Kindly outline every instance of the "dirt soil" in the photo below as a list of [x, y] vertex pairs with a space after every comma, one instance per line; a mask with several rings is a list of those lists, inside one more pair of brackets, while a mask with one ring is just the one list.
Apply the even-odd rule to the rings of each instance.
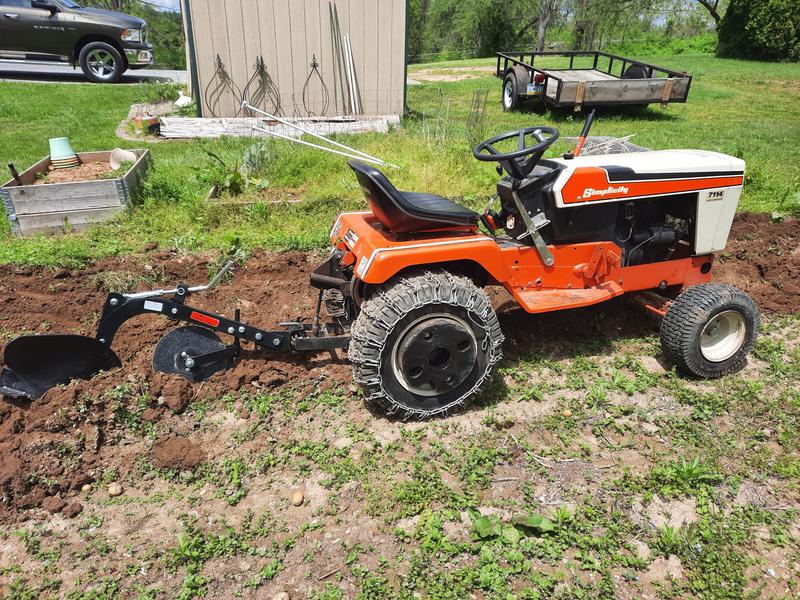
[[765, 214], [739, 213], [734, 222], [726, 251], [720, 255], [714, 271], [716, 280], [736, 285], [750, 294], [762, 311], [774, 313], [790, 313], [799, 311], [800, 286], [800, 220], [790, 219], [775, 223]]
[[[53, 389], [35, 403], [0, 401], [0, 494], [11, 501], [0, 504], [0, 517], [16, 510], [37, 507], [52, 494], [70, 494], [81, 487], [74, 481], [100, 475], [93, 467], [114, 454], [114, 448], [102, 442], [113, 426], [114, 401], [101, 399], [93, 404], [94, 422], [80, 425], [85, 440], [79, 445], [80, 456], [69, 461], [68, 467], [52, 452], [60, 440], [72, 438], [74, 432], [64, 429], [83, 398], [94, 390], [144, 381], [157, 402], [145, 416], [158, 421], [159, 410], [180, 415], [191, 401], [218, 398], [235, 389], [252, 384], [275, 387], [319, 374], [319, 370], [343, 382], [349, 378], [349, 367], [344, 360], [331, 365], [326, 357], [311, 358], [284, 357], [269, 361], [245, 355], [235, 368], [194, 387], [181, 377], [151, 372], [152, 348], [174, 325], [164, 319], [141, 316], [127, 322], [114, 341], [114, 349], [126, 368], [99, 375], [91, 382], [77, 381], [65, 387]], [[141, 256], [103, 260], [82, 271], [34, 269], [6, 265], [0, 275], [0, 332], [7, 339], [24, 332], [46, 333], [67, 332], [91, 335], [106, 291], [101, 285], [116, 273], [121, 281], [132, 281], [138, 275], [145, 281], [136, 286], [138, 291], [183, 282], [194, 284], [206, 281], [209, 275], [208, 257], [179, 257], [172, 252], [153, 252]], [[289, 253], [255, 255], [235, 275], [233, 282], [190, 299], [194, 306], [233, 316], [234, 306], [241, 308], [243, 320], [262, 326], [276, 326], [279, 322], [300, 320], [314, 313], [314, 297], [307, 283], [310, 271], [325, 259], [322, 254]], [[193, 466], [202, 460], [197, 449], [166, 441], [153, 446], [155, 460], [165, 466]], [[155, 271], [163, 281], [155, 283], [146, 278]], [[28, 475], [38, 473], [35, 484]], [[128, 463], [121, 471], [132, 468]]]
[[409, 73], [409, 79], [418, 82], [452, 82], [484, 77], [495, 74], [495, 68], [492, 64], [486, 66], [450, 67], [434, 68], [417, 70]]
[[[50, 495], [74, 493], [74, 482], [88, 474], [110, 448], [102, 442], [114, 409], [113, 402], [95, 404], [96, 421], [81, 426], [86, 438], [80, 456], [66, 464], [47, 450], [74, 433], [62, 430], [56, 416], [65, 411], [75, 411], [82, 397], [99, 386], [104, 388], [144, 380], [158, 403], [144, 416], [157, 421], [161, 412], [182, 413], [190, 402], [203, 398], [218, 398], [230, 391], [252, 384], [274, 388], [325, 372], [327, 377], [349, 384], [351, 371], [345, 360], [332, 362], [327, 357], [279, 357], [266, 361], [246, 354], [233, 370], [218, 374], [197, 387], [180, 377], [151, 372], [151, 349], [173, 326], [168, 320], [141, 315], [122, 327], [113, 345], [125, 368], [97, 376], [91, 383], [82, 381], [49, 391], [42, 399], [32, 403], [4, 401], [0, 405], [0, 493], [10, 501], [0, 505], [0, 515], [38, 506]], [[197, 283], [208, 279], [209, 257], [180, 257], [170, 251], [153, 251], [139, 256], [106, 259], [80, 271], [35, 269], [7, 265], [0, 276], [0, 333], [8, 340], [16, 334], [72, 332], [91, 335], [104, 295], [102, 282], [111, 272], [143, 277], [156, 271], [165, 284], [178, 282]], [[789, 314], [800, 308], [800, 220], [772, 223], [767, 215], [738, 214], [727, 247], [715, 268], [716, 280], [734, 284], [749, 292], [764, 313]], [[309, 273], [324, 257], [318, 253], [256, 253], [235, 275], [232, 282], [191, 298], [192, 305], [230, 315], [238, 305], [244, 320], [262, 326], [299, 320], [313, 314], [314, 296], [307, 283]], [[164, 466], [193, 466], [202, 461], [202, 451], [174, 439], [159, 441], [153, 448], [155, 459]], [[517, 314], [503, 294], [496, 295], [515, 324], [526, 316]], [[49, 483], [31, 483], [29, 473], [37, 473]], [[136, 290], [160, 287], [144, 280]], [[504, 327], [513, 346], [517, 336]]]
[[[91, 181], [108, 178], [111, 174], [115, 173], [108, 162], [99, 162], [92, 162], [84, 163], [72, 168], [62, 169], [53, 169], [48, 172], [45, 177], [36, 180], [35, 185], [52, 184], [58, 184], [78, 182]], [[124, 170], [119, 170], [120, 175], [124, 173]]]
[[[125, 368], [52, 390], [35, 403], [0, 399], [0, 523], [42, 522], [53, 511], [69, 518], [82, 512], [88, 486], [104, 490], [110, 481], [135, 480], [146, 460], [160, 469], [188, 472], [214, 457], [223, 461], [227, 451], [218, 429], [238, 436], [251, 422], [249, 409], [230, 400], [236, 417], [219, 417], [215, 427], [201, 428], [182, 413], [240, 390], [270, 391], [277, 396], [309, 381], [320, 391], [338, 385], [352, 406], [337, 427], [356, 420], [382, 443], [394, 443], [401, 437], [396, 425], [363, 407], [343, 352], [299, 357], [279, 356], [266, 361], [247, 352], [234, 368], [194, 386], [180, 377], [151, 372], [152, 348], [174, 325], [162, 317], [136, 317], [121, 329], [113, 345]], [[174, 251], [149, 247], [137, 255], [102, 260], [83, 270], [33, 268], [13, 265], [0, 266], [0, 344], [20, 334], [66, 332], [92, 335], [106, 291], [120, 282], [130, 282], [132, 291], [207, 281], [213, 256], [183, 256]], [[766, 315], [796, 313], [800, 306], [800, 220], [773, 223], [766, 215], [739, 214], [734, 224], [727, 251], [720, 256], [714, 270], [718, 281], [733, 283], [749, 292]], [[323, 253], [255, 253], [235, 273], [231, 281], [189, 300], [193, 305], [231, 316], [238, 306], [244, 320], [265, 327], [312, 316], [316, 297], [307, 282], [310, 273], [325, 257]], [[619, 303], [591, 310], [591, 321], [566, 315], [529, 317], [498, 295], [498, 312], [507, 337], [506, 354], [510, 359], [533, 351], [532, 339], [548, 339], [554, 346], [587, 336], [587, 322], [613, 336], [636, 337], [653, 333], [649, 320]], [[144, 399], [133, 419], [151, 437], [132, 442], [128, 430], [132, 408], [119, 402], [120, 394], [138, 394]], [[327, 491], [316, 483], [306, 483], [310, 516], [315, 502], [322, 505]], [[296, 425], [291, 421], [268, 428], [268, 445]], [[546, 399], [518, 418], [538, 417], [554, 403]], [[480, 428], [477, 416], [466, 416], [458, 427]], [[332, 442], [336, 448], [347, 448], [353, 442], [346, 436]], [[358, 531], [363, 517], [355, 513], [352, 525]], [[173, 520], [167, 530], [174, 536], [179, 525]], [[295, 480], [286, 479], [286, 488], [290, 493]], [[208, 506], [223, 513], [227, 506]], [[347, 502], [346, 487], [340, 501]]]

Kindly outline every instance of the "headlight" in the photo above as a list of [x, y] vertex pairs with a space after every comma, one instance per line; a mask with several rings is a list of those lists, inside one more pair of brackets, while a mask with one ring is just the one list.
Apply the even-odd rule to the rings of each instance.
[[141, 42], [142, 38], [142, 31], [138, 29], [124, 29], [121, 34], [121, 38], [123, 41], [136, 42]]

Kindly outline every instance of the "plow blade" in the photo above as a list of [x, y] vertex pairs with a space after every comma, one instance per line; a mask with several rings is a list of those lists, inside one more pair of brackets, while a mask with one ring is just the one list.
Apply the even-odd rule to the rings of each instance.
[[51, 388], [66, 383], [73, 379], [90, 379], [94, 374], [121, 366], [120, 360], [110, 348], [93, 338], [75, 335], [43, 335], [21, 337], [14, 340], [6, 346], [4, 354], [5, 367], [0, 374], [0, 395], [23, 399], [38, 399]]

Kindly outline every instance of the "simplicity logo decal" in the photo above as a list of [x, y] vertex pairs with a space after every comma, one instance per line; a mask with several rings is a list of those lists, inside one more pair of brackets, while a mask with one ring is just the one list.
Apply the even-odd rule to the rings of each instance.
[[600, 189], [588, 188], [584, 190], [582, 197], [584, 199], [590, 199], [598, 197], [602, 198], [609, 195], [616, 194], [628, 194], [629, 188], [625, 186], [610, 186], [605, 189]]

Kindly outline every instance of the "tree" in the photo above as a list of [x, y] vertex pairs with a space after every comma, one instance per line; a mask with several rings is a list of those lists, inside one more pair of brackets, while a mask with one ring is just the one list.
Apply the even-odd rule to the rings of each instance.
[[546, 33], [550, 22], [555, 11], [556, 10], [557, 0], [540, 0], [540, 7], [538, 19], [538, 24], [536, 50], [540, 52], [544, 50]]
[[768, 60], [800, 60], [800, 13], [797, 9], [797, 0], [732, 0], [719, 26], [719, 43], [717, 51], [718, 56]]
[[720, 0], [697, 0], [702, 6], [706, 8], [714, 20], [716, 25], [718, 26], [722, 18], [719, 11]]

